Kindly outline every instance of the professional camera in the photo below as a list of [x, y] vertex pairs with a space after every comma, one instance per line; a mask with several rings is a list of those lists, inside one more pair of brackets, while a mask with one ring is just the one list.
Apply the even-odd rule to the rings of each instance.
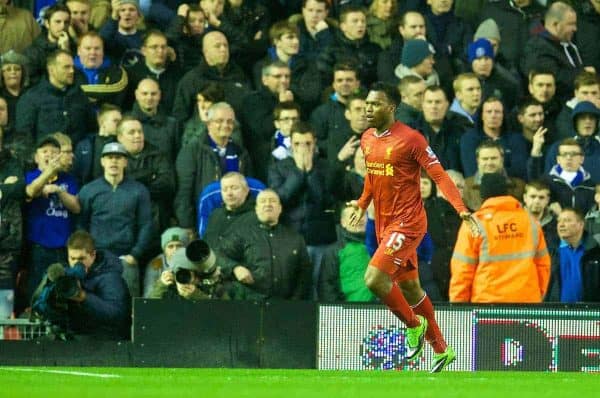
[[201, 280], [211, 277], [216, 270], [216, 260], [214, 254], [206, 242], [202, 240], [194, 240], [184, 249], [179, 249], [173, 256], [173, 269], [176, 281], [181, 284], [188, 284], [192, 282], [193, 278], [193, 273]]
[[46, 276], [39, 286], [34, 294], [32, 301], [32, 305], [33, 311], [43, 318], [55, 324], [62, 325], [66, 322], [66, 312], [68, 309], [69, 299], [76, 296], [80, 293], [80, 283], [85, 277], [86, 273], [84, 265], [79, 262], [72, 267], [65, 267], [63, 264], [55, 263], [49, 266]]
[[172, 260], [172, 266], [176, 282], [180, 284], [187, 284], [194, 283], [199, 289], [212, 298], [220, 298], [225, 294], [224, 284], [220, 273], [220, 269], [217, 265], [215, 255], [207, 243], [202, 240], [194, 240], [184, 249], [178, 249], [174, 254]]

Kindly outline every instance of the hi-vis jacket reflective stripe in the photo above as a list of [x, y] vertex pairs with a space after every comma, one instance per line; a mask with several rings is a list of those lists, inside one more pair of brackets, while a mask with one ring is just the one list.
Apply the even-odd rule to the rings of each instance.
[[488, 199], [474, 215], [482, 232], [479, 237], [473, 237], [468, 226], [463, 223], [460, 229], [451, 261], [451, 276], [449, 296], [452, 302], [504, 303], [528, 303], [541, 302], [547, 290], [550, 273], [550, 260], [542, 230], [537, 220], [512, 196], [502, 196]]

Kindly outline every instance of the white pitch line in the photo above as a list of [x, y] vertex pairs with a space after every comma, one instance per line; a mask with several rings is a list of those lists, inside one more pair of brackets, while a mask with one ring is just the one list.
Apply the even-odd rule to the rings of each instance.
[[0, 371], [28, 372], [48, 373], [69, 375], [78, 376], [94, 377], [103, 378], [120, 378], [120, 375], [112, 374], [91, 373], [87, 372], [70, 371], [58, 370], [42, 369], [28, 368], [14, 368], [0, 367]]

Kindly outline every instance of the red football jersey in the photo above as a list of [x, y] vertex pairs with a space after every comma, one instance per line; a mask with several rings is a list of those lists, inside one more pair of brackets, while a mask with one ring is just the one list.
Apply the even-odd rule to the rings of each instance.
[[427, 219], [420, 192], [420, 182], [421, 168], [425, 169], [458, 212], [467, 211], [458, 191], [442, 167], [437, 157], [422, 134], [402, 123], [396, 121], [389, 129], [377, 136], [375, 128], [366, 129], [361, 138], [361, 147], [365, 156], [367, 172], [363, 192], [358, 201], [358, 206], [366, 210], [372, 198], [374, 203], [376, 232], [379, 240], [386, 228], [392, 225], [402, 228], [409, 228], [416, 232], [426, 233], [427, 227]]

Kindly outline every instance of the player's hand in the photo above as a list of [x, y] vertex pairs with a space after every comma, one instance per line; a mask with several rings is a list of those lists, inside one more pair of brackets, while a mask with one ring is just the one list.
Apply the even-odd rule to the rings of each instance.
[[315, 26], [315, 32], [317, 33], [322, 31], [328, 28], [329, 27], [326, 21], [324, 20], [320, 20]]
[[251, 272], [245, 267], [240, 265], [235, 267], [233, 271], [234, 275], [239, 282], [246, 284], [253, 284], [254, 280]]
[[553, 213], [556, 217], [558, 217], [562, 211], [562, 206], [557, 202], [552, 202], [548, 207], [549, 211]]
[[468, 212], [461, 212], [460, 215], [461, 219], [466, 222], [470, 229], [472, 237], [478, 237], [481, 235], [481, 231], [479, 226], [477, 222], [471, 213], [467, 211]]
[[350, 218], [350, 225], [353, 226], [357, 226], [360, 221], [364, 216], [365, 212], [366, 211], [358, 206], [358, 202], [356, 200], [352, 200], [352, 201], [346, 203], [347, 206], [352, 207], [353, 212], [351, 213]]
[[186, 17], [190, 7], [189, 6], [188, 4], [184, 3], [182, 4], [180, 4], [177, 10], [177, 15], [185, 18]]

